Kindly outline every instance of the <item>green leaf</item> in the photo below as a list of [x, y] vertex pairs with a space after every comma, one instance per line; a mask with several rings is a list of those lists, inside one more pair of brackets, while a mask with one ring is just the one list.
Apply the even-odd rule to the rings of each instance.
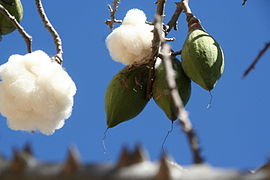
[[105, 108], [107, 120], [107, 127], [110, 128], [115, 126], [123, 122], [131, 119], [138, 115], [144, 108], [147, 103], [146, 97], [147, 77], [149, 69], [145, 66], [135, 67], [131, 68], [131, 69], [127, 66], [117, 74], [113, 78], [109, 84], [106, 92], [105, 99]]

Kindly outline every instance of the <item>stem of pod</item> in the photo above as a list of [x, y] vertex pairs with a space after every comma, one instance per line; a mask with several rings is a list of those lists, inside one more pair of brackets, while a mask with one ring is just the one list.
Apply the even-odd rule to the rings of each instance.
[[[32, 51], [32, 36], [29, 35], [20, 24], [13, 15], [11, 15], [7, 9], [3, 6], [0, 3], [0, 14], [3, 14], [6, 18], [10, 20], [14, 26], [19, 32], [25, 41], [27, 48], [28, 53], [31, 53]], [[1, 33], [0, 35], [0, 42], [1, 40]]]

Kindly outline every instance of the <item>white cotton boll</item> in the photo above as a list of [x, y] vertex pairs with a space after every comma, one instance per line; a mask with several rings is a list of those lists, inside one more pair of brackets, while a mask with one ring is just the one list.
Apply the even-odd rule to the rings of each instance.
[[123, 25], [144, 25], [146, 21], [147, 18], [146, 17], [145, 13], [141, 10], [135, 8], [130, 10], [129, 10], [126, 15], [124, 19], [123, 20]]
[[8, 62], [0, 66], [0, 111], [7, 119], [8, 126], [12, 129], [17, 130], [34, 131], [38, 130], [47, 135], [53, 134], [55, 130], [63, 127], [65, 118], [66, 120], [71, 115], [73, 103], [73, 97], [76, 92], [76, 86], [66, 71], [57, 63], [51, 60], [51, 58], [45, 53], [39, 50], [25, 55], [11, 55]]
[[144, 12], [138, 9], [132, 9], [127, 12], [125, 17], [121, 26], [115, 29], [110, 33], [106, 39], [106, 44], [112, 59], [116, 61], [126, 65], [137, 64], [141, 64], [146, 62], [151, 55], [152, 51], [152, 46], [153, 32], [152, 34], [153, 26], [151, 25], [145, 24], [146, 18]]

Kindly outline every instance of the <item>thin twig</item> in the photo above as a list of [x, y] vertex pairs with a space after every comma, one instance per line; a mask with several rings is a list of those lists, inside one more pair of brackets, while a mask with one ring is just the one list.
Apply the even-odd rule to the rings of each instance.
[[155, 25], [153, 24], [155, 23], [151, 22], [146, 21], [145, 23], [149, 25]]
[[[151, 99], [152, 95], [152, 88], [154, 80], [155, 74], [155, 70], [154, 66], [156, 61], [156, 59], [159, 55], [159, 51], [161, 43], [160, 42], [159, 34], [156, 29], [155, 27], [153, 31], [154, 36], [152, 42], [152, 53], [151, 60], [148, 65], [150, 68], [148, 76], [147, 93], [146, 92], [147, 96], [146, 99], [149, 100]], [[159, 19], [161, 23], [162, 24], [163, 24], [163, 20], [165, 16], [165, 8], [166, 0], [159, 0], [155, 3], [157, 4], [156, 17], [153, 24], [154, 24], [154, 27], [157, 23], [157, 21]], [[181, 10], [182, 9], [187, 13], [191, 13], [191, 11], [188, 5], [189, 0], [182, 0], [180, 4], [177, 6], [181, 6]], [[163, 33], [163, 28], [162, 31]], [[158, 19], [157, 18], [158, 17], [159, 17]]]
[[14, 16], [9, 13], [7, 9], [0, 4], [0, 13], [1, 13], [8, 19], [9, 19], [22, 36], [26, 43], [27, 49], [30, 54], [32, 51], [32, 38], [24, 29], [19, 23]]
[[[154, 65], [155, 67], [156, 58], [158, 57], [160, 45], [160, 38], [157, 30], [155, 27], [153, 31], [152, 50], [152, 54], [150, 58], [151, 59], [148, 65], [150, 68], [148, 75], [147, 91], [146, 95], [146, 99], [149, 100], [152, 98], [152, 91], [155, 74], [155, 70]], [[157, 17], [161, 17], [161, 22], [163, 22], [165, 5], [166, 1], [167, 0], [159, 0], [155, 3], [157, 4], [156, 15]], [[156, 17], [154, 20], [154, 26], [156, 25], [157, 21]]]
[[242, 5], [243, 6], [246, 4], [247, 0], [243, 0]]
[[166, 1], [167, 0], [157, 0], [155, 4], [157, 4], [156, 16], [157, 15], [158, 15], [162, 17], [162, 20], [165, 16], [164, 12]]
[[56, 48], [57, 54], [53, 57], [51, 58], [53, 59], [60, 64], [62, 64], [63, 60], [62, 55], [63, 54], [62, 43], [61, 39], [59, 35], [50, 22], [46, 14], [42, 5], [41, 0], [35, 0], [38, 11], [46, 29], [50, 32], [54, 40], [54, 41]]
[[181, 4], [181, 2], [177, 2], [175, 3], [176, 5], [176, 9], [173, 15], [170, 20], [167, 24], [168, 28], [166, 31], [166, 34], [168, 34], [171, 30], [173, 27], [175, 31], [176, 30], [178, 29], [177, 24], [178, 26], [178, 22], [177, 22], [179, 18], [179, 17], [183, 10]]
[[182, 3], [181, 1], [180, 5], [184, 11], [184, 13], [188, 14], [192, 14], [191, 10], [189, 6], [189, 0], [182, 0]]
[[110, 13], [110, 18], [112, 18], [107, 20], [106, 19], [105, 24], [109, 26], [110, 29], [113, 29], [114, 23], [122, 23], [122, 20], [116, 20], [115, 18], [115, 14], [117, 10], [118, 6], [118, 5], [120, 2], [120, 0], [114, 0], [113, 2], [113, 6], [109, 5], [108, 4], [108, 8]]
[[178, 51], [175, 51], [171, 53], [171, 56], [175, 56], [180, 55], [182, 54], [182, 50]]
[[270, 42], [269, 42], [265, 44], [264, 48], [260, 51], [255, 59], [252, 63], [244, 73], [242, 77], [243, 78], [247, 76], [250, 72], [251, 70], [255, 68], [256, 64], [258, 63], [261, 58], [261, 57], [267, 50], [270, 46]]

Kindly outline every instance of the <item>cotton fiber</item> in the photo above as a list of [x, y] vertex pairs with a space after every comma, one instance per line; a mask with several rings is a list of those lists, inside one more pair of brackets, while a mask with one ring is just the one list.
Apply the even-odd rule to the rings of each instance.
[[138, 64], [142, 64], [148, 61], [151, 55], [152, 51], [151, 47], [152, 47], [153, 32], [152, 31], [154, 27], [153, 25], [146, 24], [146, 17], [143, 11], [136, 9], [132, 9], [127, 12], [125, 17], [121, 26], [115, 29], [110, 33], [106, 39], [106, 44], [112, 59], [123, 64], [127, 65]]
[[55, 130], [61, 128], [64, 124], [65, 119], [69, 118], [72, 112], [73, 98], [76, 92], [76, 85], [66, 71], [59, 64], [52, 60], [45, 52], [40, 50], [24, 55], [12, 55], [6, 63], [0, 66], [0, 111], [7, 119], [7, 123], [10, 128], [14, 130], [35, 131], [39, 131], [47, 135], [53, 134]]

